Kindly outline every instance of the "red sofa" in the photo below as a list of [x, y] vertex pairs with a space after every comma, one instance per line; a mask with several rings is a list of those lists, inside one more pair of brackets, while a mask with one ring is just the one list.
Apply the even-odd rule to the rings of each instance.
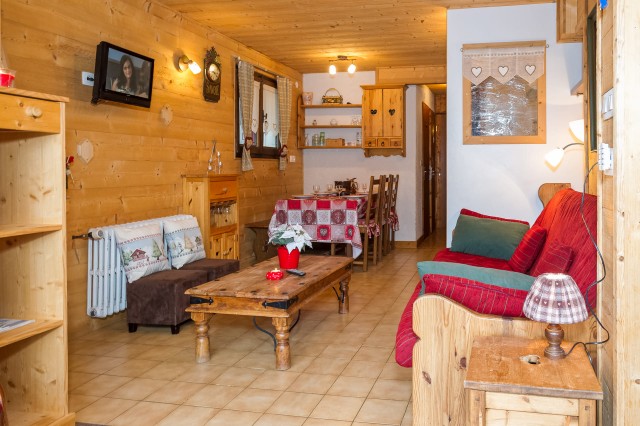
[[[546, 237], [538, 254], [526, 273], [530, 275], [546, 272], [565, 272], [572, 276], [585, 296], [587, 287], [596, 280], [596, 250], [585, 226], [585, 222], [595, 241], [596, 237], [597, 209], [597, 200], [595, 196], [584, 193], [584, 204], [581, 210], [583, 194], [570, 189], [565, 189], [557, 193], [542, 211], [532, 227], [538, 226], [546, 230]], [[413, 329], [413, 304], [419, 295], [424, 281], [425, 293], [440, 294], [457, 302], [478, 313], [510, 317], [523, 317], [522, 307], [528, 291], [502, 287], [468, 279], [444, 275], [425, 274], [417, 285], [402, 314], [396, 336], [396, 362], [403, 367], [411, 367], [413, 347], [418, 338]], [[512, 271], [513, 257], [510, 261], [471, 254], [454, 252], [447, 248], [437, 253], [433, 260], [441, 262], [454, 262], [474, 266]], [[565, 270], [545, 270], [550, 260], [566, 266]], [[591, 306], [595, 306], [596, 295], [595, 288], [588, 294], [588, 301]]]

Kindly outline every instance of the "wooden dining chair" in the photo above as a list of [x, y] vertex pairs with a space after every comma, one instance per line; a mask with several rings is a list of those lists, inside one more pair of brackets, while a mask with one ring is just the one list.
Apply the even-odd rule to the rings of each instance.
[[397, 207], [397, 199], [399, 180], [399, 174], [397, 174], [393, 179], [391, 190], [389, 209], [387, 233], [384, 234], [386, 239], [384, 243], [387, 253], [394, 249], [395, 249], [395, 234], [397, 227], [398, 222]]
[[383, 255], [388, 254], [388, 249], [386, 246], [389, 239], [389, 219], [391, 200], [391, 195], [394, 178], [393, 174], [381, 177], [384, 179], [384, 195], [381, 202], [380, 213], [380, 221], [379, 225], [381, 230], [380, 243], [378, 246], [378, 257], [381, 259]]
[[371, 254], [373, 265], [377, 265], [379, 249], [381, 242], [380, 214], [381, 210], [380, 206], [385, 192], [383, 175], [376, 179], [371, 175], [370, 180], [366, 210], [364, 216], [359, 221], [359, 231], [362, 236], [363, 249], [362, 254], [358, 259], [354, 260], [353, 264], [362, 266], [364, 272], [368, 271], [369, 258]]

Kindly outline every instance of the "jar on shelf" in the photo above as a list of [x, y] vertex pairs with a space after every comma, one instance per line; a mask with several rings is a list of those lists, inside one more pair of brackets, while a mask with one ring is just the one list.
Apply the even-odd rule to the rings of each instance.
[[320, 132], [319, 140], [319, 144], [320, 146], [324, 146], [325, 144], [325, 132]]

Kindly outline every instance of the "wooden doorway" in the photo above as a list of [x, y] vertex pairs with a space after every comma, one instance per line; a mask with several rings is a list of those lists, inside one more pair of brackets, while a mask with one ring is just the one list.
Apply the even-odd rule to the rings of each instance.
[[422, 134], [423, 168], [422, 173], [423, 185], [423, 223], [424, 237], [428, 237], [436, 228], [436, 196], [437, 192], [436, 187], [436, 114], [423, 101], [422, 106]]

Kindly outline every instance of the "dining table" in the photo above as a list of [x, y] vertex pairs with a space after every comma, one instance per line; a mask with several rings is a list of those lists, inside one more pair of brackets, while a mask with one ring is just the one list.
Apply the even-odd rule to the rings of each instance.
[[280, 199], [276, 201], [274, 211], [269, 224], [269, 233], [273, 232], [276, 228], [284, 224], [289, 225], [300, 224], [310, 236], [313, 242], [328, 243], [340, 243], [351, 244], [353, 259], [357, 258], [362, 252], [362, 241], [359, 229], [358, 222], [366, 209], [367, 194], [355, 194], [346, 196], [328, 195], [309, 195], [293, 196], [292, 198]]

